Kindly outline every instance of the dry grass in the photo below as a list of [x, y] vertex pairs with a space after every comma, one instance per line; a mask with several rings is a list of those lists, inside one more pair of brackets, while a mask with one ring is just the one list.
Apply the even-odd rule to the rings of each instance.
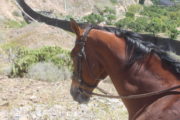
[[47, 81], [51, 82], [58, 81], [67, 80], [71, 78], [71, 71], [70, 71], [66, 68], [65, 67], [59, 68], [52, 63], [48, 62], [49, 63], [45, 62], [41, 62], [31, 66], [28, 71], [27, 76], [29, 78], [31, 78], [37, 80]]
[[18, 44], [22, 46], [24, 46], [30, 48], [39, 48], [43, 46], [60, 46], [67, 49], [70, 48], [72, 48], [74, 43], [75, 37], [70, 34], [67, 32], [58, 28], [52, 27], [44, 24], [36, 23], [32, 23], [22, 28], [16, 29], [10, 29], [5, 33], [5, 38], [7, 42], [13, 42]]

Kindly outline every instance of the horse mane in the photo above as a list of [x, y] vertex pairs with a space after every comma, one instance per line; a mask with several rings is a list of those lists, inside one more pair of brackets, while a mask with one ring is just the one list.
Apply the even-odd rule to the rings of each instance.
[[176, 74], [174, 75], [179, 75], [180, 73], [180, 61], [174, 58], [167, 52], [163, 49], [159, 47], [151, 42], [143, 40], [143, 36], [140, 34], [133, 32], [120, 29], [112, 27], [107, 27], [95, 26], [94, 29], [102, 30], [114, 33], [116, 36], [124, 38], [127, 44], [126, 48], [126, 52], [129, 57], [127, 63], [127, 67], [130, 68], [131, 68], [132, 65], [139, 60], [143, 60], [143, 59], [147, 58], [147, 56], [154, 54], [158, 55], [162, 62], [164, 68], [165, 67], [166, 69], [170, 69], [172, 73]]

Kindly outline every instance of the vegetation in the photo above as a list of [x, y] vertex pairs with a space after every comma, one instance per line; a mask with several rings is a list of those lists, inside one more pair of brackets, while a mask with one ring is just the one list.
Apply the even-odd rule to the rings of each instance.
[[100, 24], [98, 23], [104, 22], [105, 24], [110, 25], [114, 24], [114, 20], [116, 20], [116, 11], [113, 9], [109, 7], [107, 7], [103, 10], [99, 10], [98, 13], [91, 13], [91, 14], [84, 17], [83, 18], [84, 21], [94, 24]]
[[44, 47], [42, 48], [33, 50], [24, 48], [19, 49], [16, 53], [16, 59], [14, 61], [10, 75], [12, 77], [21, 77], [25, 76], [28, 71], [28, 70], [31, 66], [40, 62], [50, 62], [52, 63], [59, 68], [66, 67], [67, 67], [67, 69], [71, 70], [71, 60], [69, 56], [69, 51], [63, 49], [58, 47]]
[[143, 10], [143, 6], [138, 4], [134, 4], [136, 5], [132, 5], [128, 7], [128, 12], [133, 13], [138, 13], [142, 11]]
[[118, 0], [110, 0], [113, 4], [117, 4], [118, 2]]
[[12, 20], [8, 20], [6, 21], [5, 22], [5, 27], [10, 28], [20, 28], [25, 26], [26, 25], [28, 24], [24, 21], [18, 21]]
[[[180, 27], [180, 20], [179, 22], [180, 16], [180, 7], [169, 7], [155, 6], [151, 6], [147, 7], [145, 6], [143, 10], [135, 10], [134, 6], [133, 8], [132, 6], [126, 14], [126, 18], [122, 19], [115, 23], [116, 26], [119, 27], [127, 29], [131, 29], [136, 32], [141, 32], [158, 33], [167, 33], [171, 38], [176, 39], [179, 34], [179, 32], [176, 27]], [[138, 13], [139, 11], [139, 15], [137, 16], [134, 15]], [[136, 12], [133, 12], [134, 11]]]
[[70, 79], [71, 75], [71, 71], [67, 69], [68, 68], [62, 66], [60, 67], [57, 66], [51, 62], [39, 62], [37, 63], [32, 65], [28, 68], [28, 72], [26, 76], [29, 78], [35, 79], [36, 80], [40, 80], [47, 81], [51, 82], [59, 80], [66, 80]]
[[153, 4], [157, 5], [159, 2], [159, 0], [150, 0], [154, 3]]
[[[90, 15], [83, 17], [84, 21], [89, 22], [95, 24], [103, 23], [109, 25], [114, 25], [117, 27], [123, 28], [126, 29], [131, 29], [132, 31], [139, 32], [143, 32], [156, 34], [161, 33], [166, 33], [170, 38], [175, 39], [176, 39], [180, 32], [176, 29], [179, 27], [180, 27], [180, 7], [178, 6], [179, 5], [170, 7], [156, 6], [157, 5], [151, 6], [144, 6], [137, 4], [139, 5], [132, 5], [128, 7], [128, 11], [126, 12], [125, 17], [124, 19], [117, 20], [116, 11], [111, 8], [106, 7], [104, 10], [99, 10], [99, 12], [97, 13], [91, 13]], [[152, 1], [155, 2], [159, 2], [157, 1]]]

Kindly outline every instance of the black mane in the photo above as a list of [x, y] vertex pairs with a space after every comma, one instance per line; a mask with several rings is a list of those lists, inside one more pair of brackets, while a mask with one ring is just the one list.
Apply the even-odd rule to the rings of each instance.
[[135, 33], [130, 31], [123, 30], [111, 27], [107, 27], [95, 26], [94, 29], [104, 30], [116, 34], [116, 36], [125, 38], [127, 45], [127, 50], [126, 48], [127, 54], [127, 55], [131, 55], [130, 56], [128, 60], [127, 66], [130, 67], [138, 60], [145, 58], [149, 55], [154, 54], [158, 55], [160, 58], [164, 67], [171, 70], [174, 74], [179, 75], [180, 75], [180, 61], [170, 56], [168, 52], [167, 52], [162, 48], [156, 45], [151, 42], [144, 40], [144, 37], [140, 34]]

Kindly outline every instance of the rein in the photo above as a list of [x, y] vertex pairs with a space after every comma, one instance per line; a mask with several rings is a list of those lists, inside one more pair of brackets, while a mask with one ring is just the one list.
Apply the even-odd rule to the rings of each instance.
[[[89, 96], [95, 95], [96, 96], [109, 98], [122, 99], [137, 99], [159, 95], [167, 93], [168, 94], [180, 94], [180, 92], [176, 91], [172, 91], [180, 88], [180, 85], [175, 86], [173, 87], [158, 91], [141, 94], [133, 95], [120, 95], [116, 96], [111, 94], [95, 85], [90, 85], [83, 81], [82, 74], [82, 62], [83, 58], [87, 63], [86, 53], [85, 52], [85, 47], [87, 39], [87, 35], [91, 30], [92, 29], [96, 27], [92, 25], [89, 25], [85, 30], [80, 40], [75, 43], [80, 46], [80, 50], [77, 57], [78, 57], [78, 61], [77, 72], [73, 74], [77, 77], [77, 81], [76, 81], [80, 88], [82, 93], [83, 93]], [[98, 89], [102, 94], [91, 92], [87, 92], [91, 89], [95, 89], [94, 88]], [[91, 77], [94, 79], [95, 77], [93, 76], [91, 72], [90, 73]], [[90, 71], [89, 65], [88, 63], [88, 68]], [[82, 91], [83, 90], [85, 91]]]
[[134, 95], [120, 96], [122, 95], [117, 96], [109, 94], [109, 93], [102, 89], [98, 87], [96, 88], [101, 92], [105, 94], [92, 93], [90, 94], [97, 96], [109, 98], [122, 99], [138, 99], [142, 98], [149, 97], [162, 94], [170, 92], [168, 93], [173, 94], [180, 94], [180, 92], [176, 91], [171, 91], [179, 88], [180, 88], [180, 85], [179, 85], [166, 89], [158, 91], [152, 92], [141, 94]]

